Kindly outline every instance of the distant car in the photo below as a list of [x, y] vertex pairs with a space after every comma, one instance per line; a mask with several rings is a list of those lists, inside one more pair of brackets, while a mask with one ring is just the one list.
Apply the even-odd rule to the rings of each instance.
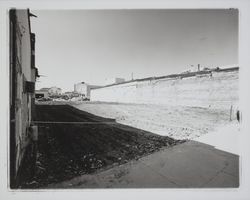
[[36, 100], [39, 101], [52, 101], [52, 99], [48, 97], [48, 98], [43, 97], [41, 98]]

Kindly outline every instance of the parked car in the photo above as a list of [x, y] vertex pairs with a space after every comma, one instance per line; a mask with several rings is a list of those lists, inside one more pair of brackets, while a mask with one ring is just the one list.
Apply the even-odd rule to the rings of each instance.
[[36, 100], [39, 101], [52, 101], [52, 99], [48, 97], [48, 98], [43, 97], [41, 98]]

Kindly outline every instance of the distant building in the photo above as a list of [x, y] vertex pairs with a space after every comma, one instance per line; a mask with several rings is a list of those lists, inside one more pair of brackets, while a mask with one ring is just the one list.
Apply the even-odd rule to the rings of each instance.
[[196, 72], [202, 70], [200, 68], [200, 64], [196, 65], [191, 65], [189, 70], [187, 71], [192, 72]]
[[69, 98], [78, 97], [80, 94], [74, 91], [68, 91], [63, 93], [65, 94], [64, 95], [68, 96]]
[[105, 85], [108, 85], [121, 83], [125, 82], [125, 79], [123, 78], [109, 78], [105, 80]]
[[46, 88], [42, 88], [39, 90], [35, 92], [37, 92], [48, 93], [49, 97], [51, 95], [61, 95], [62, 93], [62, 92], [61, 88], [56, 87], [54, 86], [55, 87]]
[[62, 93], [62, 89], [54, 86], [54, 87], [49, 88], [48, 93], [49, 91], [49, 95], [61, 95]]
[[49, 92], [49, 89], [51, 88], [41, 88], [40, 91], [45, 91]]
[[90, 98], [90, 93], [91, 89], [95, 89], [101, 87], [96, 85], [91, 85], [84, 82], [79, 82], [81, 83], [74, 84], [74, 92], [75, 92], [82, 95], [83, 96], [87, 98]]
[[216, 68], [211, 68], [203, 66], [202, 67], [199, 63], [198, 65], [192, 65], [189, 67], [190, 68], [181, 72], [182, 74], [195, 72], [204, 71], [209, 71], [214, 69]]

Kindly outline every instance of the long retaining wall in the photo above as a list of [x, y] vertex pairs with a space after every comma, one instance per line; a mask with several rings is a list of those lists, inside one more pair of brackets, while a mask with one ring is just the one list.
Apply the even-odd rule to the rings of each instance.
[[105, 86], [101, 88], [91, 90], [91, 101], [117, 102], [122, 103], [134, 103], [153, 104], [176, 105], [212, 108], [230, 109], [230, 107], [238, 104], [238, 68], [233, 68], [229, 69], [199, 72], [186, 74], [168, 75], [170, 76], [142, 79], [141, 79], [114, 85]]

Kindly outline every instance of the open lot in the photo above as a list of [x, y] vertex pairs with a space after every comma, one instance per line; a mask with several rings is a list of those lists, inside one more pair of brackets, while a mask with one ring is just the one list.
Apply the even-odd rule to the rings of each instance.
[[[226, 110], [196, 107], [173, 106], [145, 104], [120, 104], [116, 103], [94, 102], [85, 102], [81, 103], [75, 103], [72, 105], [79, 109], [93, 114], [98, 116], [116, 119], [115, 120], [119, 123], [123, 124], [147, 131], [158, 134], [164, 136], [168, 136], [177, 139], [193, 139], [231, 123], [230, 118], [230, 109]], [[231, 120], [235, 121], [236, 115], [232, 112]]]
[[[227, 111], [188, 107], [169, 107], [157, 105], [121, 104], [97, 102], [43, 102], [36, 106], [37, 115], [35, 123], [39, 126], [38, 152], [35, 172], [35, 176], [21, 185], [22, 188], [71, 188], [128, 187], [238, 187], [239, 176], [239, 159], [237, 155], [218, 150], [216, 148], [224, 149], [216, 138], [229, 137], [223, 143], [227, 150], [231, 150], [232, 145], [229, 141], [238, 134], [233, 130], [238, 127], [234, 117], [230, 122], [230, 115]], [[190, 140], [185, 146], [186, 139], [200, 141], [204, 143], [194, 143]], [[234, 171], [228, 174], [224, 169], [230, 168]], [[143, 162], [150, 158], [150, 165]], [[220, 136], [220, 132], [225, 129], [225, 134]], [[159, 154], [164, 155], [159, 161]], [[145, 182], [144, 178], [151, 180]], [[193, 162], [199, 164], [193, 166]], [[184, 178], [190, 175], [189, 179]], [[232, 127], [227, 129], [222, 127]]]
[[26, 188], [30, 188], [45, 187], [49, 184], [64, 181], [85, 174], [90, 174], [101, 169], [105, 169], [128, 162], [129, 160], [136, 159], [159, 150], [164, 147], [169, 147], [185, 141], [176, 140], [166, 136], [161, 136], [145, 131], [116, 123], [113, 119], [99, 117], [76, 109], [68, 105], [36, 105], [37, 116], [35, 123], [39, 125], [39, 130], [38, 151], [35, 175], [32, 179], [24, 183], [21, 187]]

